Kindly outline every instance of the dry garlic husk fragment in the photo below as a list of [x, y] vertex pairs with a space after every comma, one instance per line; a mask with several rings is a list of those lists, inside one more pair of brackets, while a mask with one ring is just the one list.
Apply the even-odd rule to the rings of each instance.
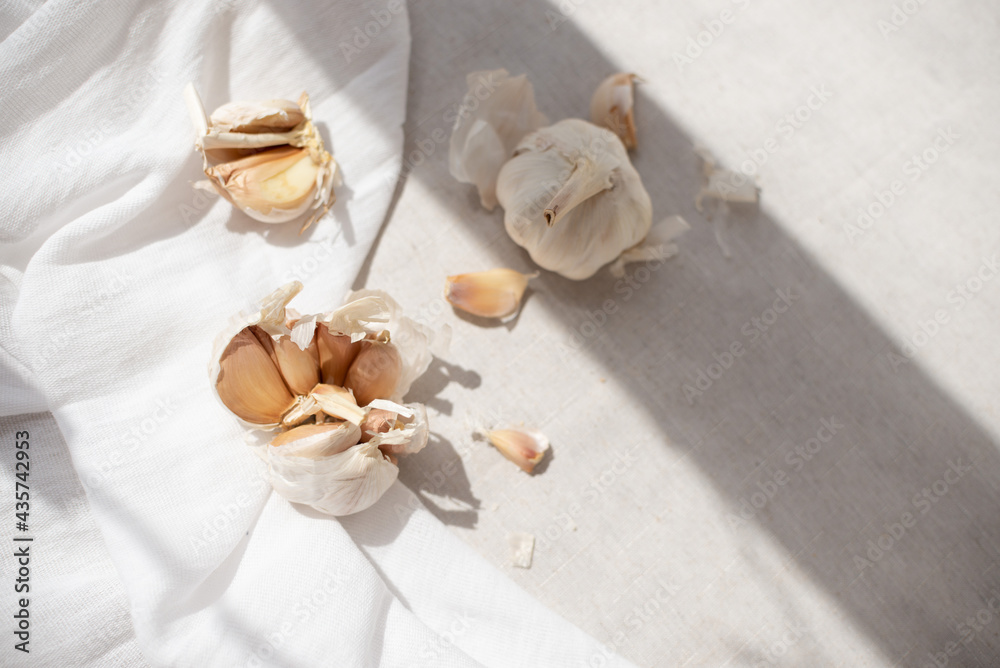
[[490, 211], [497, 205], [496, 180], [500, 168], [511, 156], [517, 143], [528, 133], [548, 123], [546, 117], [537, 110], [532, 86], [525, 75], [511, 77], [505, 68], [497, 70], [473, 72], [467, 76], [468, 90], [458, 110], [449, 145], [449, 170], [459, 182], [474, 184], [478, 189], [482, 205]]
[[651, 227], [652, 204], [639, 175], [631, 164], [624, 146], [613, 132], [579, 119], [568, 119], [529, 134], [518, 145], [514, 156], [501, 168], [497, 184], [497, 197], [505, 211], [505, 227], [512, 239], [527, 250], [537, 264], [571, 279], [579, 280], [591, 277], [604, 265], [614, 260], [625, 250], [641, 243]]
[[523, 295], [530, 279], [537, 277], [537, 272], [533, 274], [523, 274], [512, 269], [499, 268], [487, 271], [448, 276], [444, 295], [447, 301], [457, 308], [477, 316], [488, 318], [506, 318], [515, 314], [519, 309]]
[[330, 515], [346, 515], [363, 510], [378, 500], [398, 475], [397, 456], [419, 451], [427, 442], [428, 429], [425, 407], [401, 402], [414, 380], [425, 371], [431, 360], [429, 331], [402, 315], [397, 303], [381, 291], [361, 291], [350, 294], [341, 308], [325, 314], [298, 316], [286, 311], [286, 305], [303, 287], [295, 281], [273, 292], [252, 310], [234, 317], [216, 340], [210, 372], [211, 383], [223, 405], [238, 418], [248, 432], [247, 439], [269, 466], [269, 478], [275, 490], [290, 501], [307, 504]]
[[267, 223], [284, 223], [309, 214], [302, 227], [302, 232], [327, 212], [335, 201], [334, 187], [340, 183], [337, 164], [325, 149], [322, 139], [312, 121], [308, 96], [304, 92], [297, 103], [287, 100], [269, 100], [253, 102], [231, 102], [220, 107], [208, 116], [193, 85], [189, 83], [183, 94], [198, 134], [194, 147], [203, 154], [203, 168], [208, 180], [196, 182], [195, 187], [216, 192], [253, 219]]
[[489, 442], [501, 452], [505, 457], [527, 473], [532, 473], [535, 467], [544, 457], [550, 446], [549, 441], [543, 433], [535, 429], [519, 427], [513, 427], [505, 429], [482, 432]]
[[707, 198], [733, 203], [757, 203], [759, 196], [759, 189], [753, 179], [745, 174], [719, 167], [715, 157], [710, 150], [702, 146], [695, 146], [694, 151], [702, 161], [703, 184], [696, 198], [695, 204], [698, 211], [703, 211], [703, 201]]
[[637, 147], [636, 130], [634, 118], [634, 82], [639, 80], [637, 75], [629, 73], [618, 73], [610, 76], [601, 82], [592, 97], [590, 107], [591, 121], [596, 125], [610, 129], [621, 139], [626, 148], [633, 149]]

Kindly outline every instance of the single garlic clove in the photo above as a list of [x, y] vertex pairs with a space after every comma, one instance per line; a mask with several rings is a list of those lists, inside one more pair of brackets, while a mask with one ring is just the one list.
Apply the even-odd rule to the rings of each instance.
[[215, 189], [244, 212], [261, 222], [280, 223], [295, 219], [314, 206], [314, 197], [320, 165], [315, 162], [307, 149], [286, 146], [267, 150], [253, 155], [206, 169], [206, 173]]
[[548, 440], [539, 430], [523, 428], [508, 428], [508, 429], [489, 431], [485, 434], [490, 443], [496, 447], [504, 456], [529, 474], [533, 472], [535, 466], [541, 461], [550, 445]]
[[361, 341], [352, 342], [350, 336], [331, 333], [327, 325], [320, 323], [316, 329], [317, 345], [323, 382], [332, 385], [343, 385], [348, 370], [361, 348]]
[[247, 327], [234, 337], [221, 355], [216, 383], [218, 396], [227, 408], [240, 418], [250, 423], [265, 425], [279, 422], [283, 414], [293, 405], [295, 400], [288, 390], [271, 356], [251, 329]]
[[526, 288], [530, 279], [536, 277], [537, 273], [528, 275], [509, 269], [500, 268], [487, 271], [448, 276], [444, 295], [447, 301], [457, 308], [477, 316], [488, 318], [504, 318], [517, 312]]
[[365, 411], [359, 405], [351, 391], [343, 387], [321, 384], [313, 388], [310, 396], [319, 406], [322, 411], [329, 416], [348, 421], [356, 425], [360, 424], [365, 416]]
[[388, 342], [367, 339], [360, 342], [361, 348], [346, 374], [344, 386], [352, 390], [359, 405], [366, 406], [376, 399], [388, 399], [395, 393], [402, 371], [402, 361], [399, 353], [394, 345]]
[[389, 431], [394, 428], [397, 422], [397, 414], [392, 411], [381, 409], [372, 409], [368, 413], [360, 425], [361, 433], [361, 442], [368, 442], [375, 436]]
[[637, 148], [636, 129], [634, 119], [634, 83], [639, 78], [633, 73], [616, 73], [603, 80], [592, 97], [590, 107], [591, 121], [596, 125], [606, 127], [616, 134], [628, 149]]
[[474, 184], [478, 189], [482, 205], [490, 211], [496, 206], [496, 179], [501, 167], [523, 136], [547, 123], [546, 117], [537, 110], [532, 86], [525, 75], [511, 77], [505, 68], [497, 70], [473, 72], [467, 76], [468, 90], [458, 111], [449, 144], [449, 168], [452, 175], [461, 182]]
[[268, 132], [288, 132], [307, 119], [298, 104], [289, 100], [278, 99], [262, 101], [235, 101], [222, 105], [210, 115], [211, 128], [221, 132], [235, 132], [253, 134]]
[[288, 337], [281, 337], [273, 344], [278, 367], [289, 389], [296, 395], [306, 395], [320, 382], [319, 365], [317, 361], [308, 350], [302, 350]]
[[270, 442], [270, 446], [282, 448], [282, 455], [315, 459], [343, 452], [358, 443], [361, 435], [359, 428], [350, 422], [333, 422], [298, 426], [281, 433]]

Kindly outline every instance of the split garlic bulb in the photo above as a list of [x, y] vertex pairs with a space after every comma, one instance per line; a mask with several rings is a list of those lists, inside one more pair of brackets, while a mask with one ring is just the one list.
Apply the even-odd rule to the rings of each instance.
[[505, 68], [497, 70], [473, 72], [467, 76], [468, 90], [458, 110], [449, 145], [449, 170], [459, 182], [475, 184], [478, 189], [482, 205], [488, 210], [493, 210], [497, 204], [496, 181], [500, 168], [510, 157], [516, 145], [525, 134], [548, 123], [546, 117], [537, 110], [532, 86], [525, 75], [511, 77]]
[[401, 403], [412, 382], [427, 369], [431, 359], [429, 331], [402, 315], [397, 303], [381, 291], [362, 291], [349, 294], [344, 306], [326, 314], [298, 316], [285, 309], [287, 304], [303, 287], [292, 281], [262, 300], [253, 311], [236, 316], [217, 338], [209, 373], [217, 397], [249, 432], [248, 441], [268, 464], [270, 482], [277, 492], [291, 501], [306, 504], [331, 515], [346, 515], [363, 510], [376, 502], [398, 476], [397, 456], [420, 451], [428, 438], [426, 411], [422, 405]]
[[220, 107], [208, 117], [193, 85], [189, 84], [185, 90], [185, 99], [198, 133], [195, 146], [203, 155], [203, 170], [208, 179], [194, 184], [199, 188], [216, 192], [252, 218], [265, 223], [284, 223], [310, 213], [302, 227], [302, 232], [326, 213], [335, 201], [334, 186], [339, 184], [337, 164], [325, 149], [322, 139], [312, 122], [308, 96], [304, 92], [297, 103], [287, 100], [269, 100], [257, 102], [231, 102]]
[[652, 204], [638, 173], [631, 164], [623, 144], [613, 132], [579, 119], [568, 119], [530, 133], [517, 146], [514, 156], [502, 166], [497, 181], [497, 197], [505, 212], [505, 227], [512, 239], [527, 250], [536, 264], [571, 279], [580, 280], [591, 277], [604, 265], [614, 261], [623, 251], [640, 243], [651, 229]]

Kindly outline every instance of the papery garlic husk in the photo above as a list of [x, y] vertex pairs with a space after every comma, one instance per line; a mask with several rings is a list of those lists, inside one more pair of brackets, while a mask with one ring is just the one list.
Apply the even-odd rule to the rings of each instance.
[[733, 203], [757, 203], [760, 190], [751, 177], [741, 173], [719, 167], [715, 157], [710, 150], [703, 146], [695, 146], [694, 151], [702, 161], [703, 184], [699, 192], [696, 196], [695, 204], [697, 211], [703, 211], [703, 201], [707, 198]]
[[615, 277], [620, 278], [625, 275], [625, 265], [629, 263], [646, 262], [662, 262], [675, 256], [679, 251], [676, 241], [680, 236], [689, 230], [690, 226], [684, 218], [675, 215], [653, 225], [649, 233], [641, 243], [624, 251], [609, 267], [610, 273]]
[[515, 314], [520, 307], [521, 301], [530, 279], [538, 276], [537, 272], [529, 275], [505, 268], [499, 268], [486, 271], [448, 276], [444, 295], [446, 300], [457, 308], [477, 316], [488, 318], [504, 318]]
[[536, 429], [514, 427], [506, 429], [486, 431], [485, 436], [506, 458], [514, 463], [527, 473], [532, 473], [535, 467], [543, 458], [550, 445], [546, 436]]
[[637, 75], [629, 73], [618, 73], [610, 76], [601, 82], [591, 99], [590, 112], [591, 120], [594, 124], [611, 130], [620, 138], [627, 149], [637, 148], [636, 130], [634, 118], [634, 82], [638, 80]]
[[[269, 477], [275, 490], [293, 502], [305, 503], [329, 514], [344, 515], [365, 509], [377, 500], [397, 477], [396, 457], [423, 449], [429, 434], [424, 406], [397, 402], [430, 363], [430, 331], [402, 315], [398, 304], [381, 291], [364, 291], [348, 295], [345, 305], [326, 314], [301, 316], [289, 314], [286, 305], [303, 287], [295, 281], [273, 292], [250, 310], [234, 317], [216, 340], [209, 374], [218, 399], [248, 429], [247, 440], [269, 464]], [[328, 369], [344, 367], [342, 382], [367, 392], [365, 404], [359, 406], [352, 388], [326, 383], [322, 362], [325, 355]], [[390, 383], [381, 374], [387, 354], [394, 360]], [[334, 365], [329, 357], [335, 352], [347, 358]], [[337, 342], [333, 347], [320, 343], [325, 338]]]
[[467, 77], [468, 90], [458, 110], [449, 145], [449, 170], [459, 182], [474, 184], [478, 189], [482, 206], [492, 211], [497, 203], [496, 182], [501, 166], [510, 158], [516, 145], [526, 134], [548, 123], [546, 117], [537, 110], [532, 86], [525, 75], [511, 77], [506, 69], [472, 72]]
[[340, 183], [337, 164], [325, 149], [322, 139], [312, 121], [308, 97], [304, 92], [297, 103], [286, 100], [270, 100], [259, 102], [231, 102], [220, 107], [208, 117], [193, 85], [189, 84], [183, 93], [198, 134], [195, 145], [205, 158], [203, 168], [208, 180], [194, 184], [198, 188], [215, 191], [255, 220], [267, 223], [284, 223], [308, 214], [301, 232], [326, 213], [335, 201], [334, 187]]
[[505, 212], [505, 227], [512, 239], [527, 250], [537, 265], [575, 280], [587, 279], [630, 247], [641, 242], [651, 228], [652, 210], [651, 200], [620, 139], [611, 131], [578, 119], [568, 119], [529, 134], [518, 145], [514, 156], [501, 169], [497, 184], [497, 197]]

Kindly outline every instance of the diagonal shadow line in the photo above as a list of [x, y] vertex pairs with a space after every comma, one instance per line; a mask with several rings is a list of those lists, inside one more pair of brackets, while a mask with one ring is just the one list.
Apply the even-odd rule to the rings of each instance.
[[[809, 575], [892, 662], [912, 661], [957, 640], [956, 624], [984, 606], [996, 581], [990, 574], [1000, 553], [1000, 455], [995, 440], [913, 362], [895, 368], [883, 363], [893, 341], [838, 284], [766, 211], [738, 211], [727, 231], [734, 258], [724, 258], [708, 225], [692, 204], [700, 182], [691, 140], [667, 112], [649, 103], [640, 92], [637, 113], [641, 146], [633, 159], [652, 196], [657, 217], [679, 212], [695, 225], [682, 242], [682, 256], [665, 265], [577, 354], [592, 358], [633, 389], [632, 399], [647, 410], [678, 454], [695, 462], [735, 513], [776, 470], [785, 469], [794, 447], [815, 438], [822, 419], [833, 418], [846, 426], [751, 521], [785, 549], [794, 565]], [[446, 129], [441, 112], [461, 99], [468, 71], [505, 67], [513, 74], [527, 72], [535, 83], [539, 107], [553, 119], [584, 115], [593, 86], [606, 74], [631, 68], [611, 61], [569, 20], [548, 32], [545, 13], [561, 11], [545, 1], [465, 5], [462, 12], [449, 11], [447, 2], [428, 0], [410, 6], [412, 46], [404, 160], [437, 128]], [[472, 188], [454, 181], [447, 170], [446, 143], [406, 171], [481, 237], [495, 255], [531, 263], [501, 232], [501, 213], [487, 214], [479, 206]], [[919, 512], [912, 499], [943, 476], [956, 457], [973, 466], [934, 508], [867, 569], [860, 572], [852, 556], [866, 556], [869, 540], [876, 540], [907, 511]], [[582, 313], [618, 297], [606, 275], [575, 283], [546, 272], [538, 279], [543, 291], [576, 310], [562, 316], [564, 331], [555, 343], [567, 345], [586, 320]], [[735, 341], [747, 342], [747, 353], [691, 403], [682, 389]], [[771, 305], [778, 289], [793, 290], [798, 297], [790, 312], [749, 343], [740, 328]], [[1000, 656], [996, 642], [979, 633], [963, 651], [966, 662]], [[657, 327], [633, 326], [642, 313]], [[366, 278], [375, 247], [360, 275]], [[445, 100], [429, 94], [448, 90]]]

